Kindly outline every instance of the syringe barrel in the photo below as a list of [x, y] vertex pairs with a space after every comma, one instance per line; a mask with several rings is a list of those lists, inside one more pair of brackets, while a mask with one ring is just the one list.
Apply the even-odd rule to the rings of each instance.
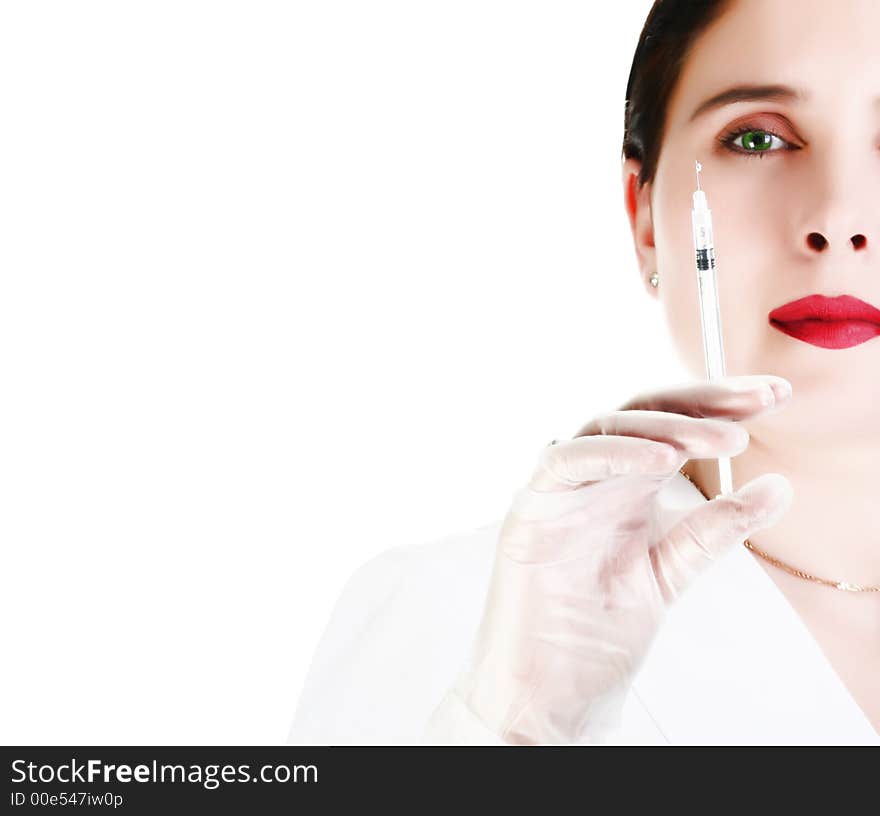
[[[718, 288], [715, 265], [714, 244], [711, 215], [704, 191], [699, 189], [693, 194], [694, 206], [692, 213], [693, 236], [696, 259], [697, 277], [707, 379], [714, 380], [725, 376], [725, 358], [723, 344]], [[719, 478], [722, 495], [731, 493], [733, 484], [730, 457], [719, 458]]]
[[725, 376], [725, 365], [718, 292], [715, 263], [711, 216], [709, 209], [692, 211], [693, 234], [695, 250], [699, 300], [703, 335], [706, 370], [708, 379], [713, 380]]
[[703, 335], [704, 357], [707, 376], [708, 380], [714, 380], [725, 376], [725, 360], [716, 273], [714, 268], [704, 271], [698, 271], [697, 276], [699, 300]]
[[[709, 259], [714, 267], [714, 241], [711, 214], [709, 210], [696, 210], [692, 211], [692, 221], [694, 245], [697, 255], [698, 268], [709, 268]], [[705, 260], [705, 266], [701, 266], [701, 252]]]

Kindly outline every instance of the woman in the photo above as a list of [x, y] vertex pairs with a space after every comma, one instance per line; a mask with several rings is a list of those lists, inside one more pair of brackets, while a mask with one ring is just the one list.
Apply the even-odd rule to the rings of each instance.
[[[727, 369], [740, 375], [638, 394], [618, 411], [592, 418], [573, 438], [548, 447], [503, 521], [467, 536], [387, 552], [359, 568], [343, 592], [312, 665], [289, 740], [295, 743], [753, 743], [880, 744], [880, 522], [874, 522], [874, 470], [880, 446], [873, 410], [880, 387], [880, 344], [870, 341], [880, 330], [880, 273], [880, 159], [880, 61], [873, 35], [880, 29], [880, 6], [871, 0], [825, 2], [657, 0], [641, 34], [627, 88], [623, 173], [624, 198], [644, 287], [664, 308], [676, 347], [698, 381], [705, 377], [689, 220], [695, 158], [700, 161], [714, 217]], [[720, 496], [717, 457], [731, 456], [735, 492]], [[799, 300], [807, 316], [778, 308]]]

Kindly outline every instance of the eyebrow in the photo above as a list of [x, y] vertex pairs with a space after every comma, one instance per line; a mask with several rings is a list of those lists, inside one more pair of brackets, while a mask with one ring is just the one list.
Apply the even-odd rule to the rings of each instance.
[[810, 97], [806, 91], [785, 85], [775, 84], [767, 85], [743, 85], [732, 87], [713, 96], [701, 103], [692, 114], [689, 121], [692, 122], [697, 118], [710, 110], [726, 105], [743, 101], [763, 100], [800, 102], [806, 100]]

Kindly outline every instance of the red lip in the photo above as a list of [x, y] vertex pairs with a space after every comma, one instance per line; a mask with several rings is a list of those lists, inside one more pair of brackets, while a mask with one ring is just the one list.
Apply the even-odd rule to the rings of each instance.
[[840, 349], [858, 345], [880, 334], [880, 310], [860, 299], [849, 295], [843, 295], [832, 298], [814, 294], [786, 304], [770, 312], [768, 316], [770, 325], [788, 335], [823, 348]]

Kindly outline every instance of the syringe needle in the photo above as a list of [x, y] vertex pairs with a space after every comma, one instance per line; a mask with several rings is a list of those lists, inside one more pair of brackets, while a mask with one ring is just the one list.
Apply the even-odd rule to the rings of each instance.
[[697, 190], [701, 190], [700, 181], [700, 172], [702, 167], [699, 161], [695, 161], [696, 171]]

